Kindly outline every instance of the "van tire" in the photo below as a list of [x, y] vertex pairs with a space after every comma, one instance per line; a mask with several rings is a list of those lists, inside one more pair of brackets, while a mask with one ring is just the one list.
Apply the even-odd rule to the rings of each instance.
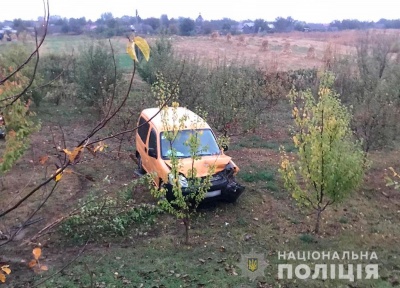
[[146, 174], [146, 171], [143, 169], [142, 162], [140, 154], [139, 153], [137, 157], [138, 161], [138, 169], [140, 174]]

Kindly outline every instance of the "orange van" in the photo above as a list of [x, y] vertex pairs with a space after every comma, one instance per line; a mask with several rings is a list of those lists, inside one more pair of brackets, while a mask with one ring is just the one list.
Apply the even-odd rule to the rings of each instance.
[[[172, 180], [170, 155], [172, 146], [179, 161], [179, 181], [184, 194], [188, 184], [186, 177], [188, 170], [195, 166], [197, 173], [197, 177], [205, 177], [209, 172], [209, 166], [214, 167], [214, 173], [211, 178], [211, 186], [205, 196], [205, 200], [223, 200], [229, 202], [235, 202], [244, 190], [244, 187], [236, 182], [235, 177], [239, 169], [229, 156], [225, 155], [223, 150], [219, 148], [214, 133], [208, 124], [199, 116], [193, 112], [185, 108], [181, 107], [174, 108], [168, 107], [159, 112], [159, 108], [150, 108], [142, 111], [138, 120], [138, 127], [136, 135], [136, 156], [138, 160], [139, 173], [152, 173], [155, 186], [168, 188], [166, 198], [170, 200], [174, 199], [172, 191]], [[190, 149], [186, 142], [192, 133], [196, 133], [200, 139], [201, 148], [198, 155], [201, 159], [193, 161], [190, 156]], [[168, 141], [165, 136], [170, 131], [176, 131], [176, 136], [172, 142]], [[176, 125], [179, 121], [179, 130]], [[223, 148], [226, 152], [227, 147]]]

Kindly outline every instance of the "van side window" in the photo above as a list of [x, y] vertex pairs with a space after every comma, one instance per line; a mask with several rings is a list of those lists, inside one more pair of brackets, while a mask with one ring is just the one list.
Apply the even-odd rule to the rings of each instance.
[[154, 129], [152, 129], [150, 133], [148, 147], [150, 148], [148, 149], [153, 148], [156, 154], [156, 158], [158, 157], [157, 152], [158, 151], [157, 146], [157, 135]]
[[148, 132], [150, 127], [149, 123], [142, 117], [140, 117], [138, 125], [139, 126], [138, 131], [138, 133], [140, 137], [144, 144], [145, 142], [146, 144], [146, 140]]

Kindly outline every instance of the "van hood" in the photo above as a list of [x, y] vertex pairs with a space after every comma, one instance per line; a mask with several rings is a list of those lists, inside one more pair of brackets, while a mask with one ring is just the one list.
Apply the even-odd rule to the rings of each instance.
[[[215, 169], [214, 174], [224, 170], [227, 164], [231, 161], [231, 157], [227, 156], [223, 154], [224, 155], [212, 156], [202, 156], [201, 159], [194, 161], [194, 167], [197, 171], [197, 177], [203, 177], [207, 176], [209, 171], [209, 167], [214, 165]], [[179, 159], [180, 167], [179, 172], [183, 174], [187, 178], [187, 173], [189, 169], [192, 169], [192, 158], [183, 158]], [[164, 160], [167, 165], [171, 167], [171, 160]]]

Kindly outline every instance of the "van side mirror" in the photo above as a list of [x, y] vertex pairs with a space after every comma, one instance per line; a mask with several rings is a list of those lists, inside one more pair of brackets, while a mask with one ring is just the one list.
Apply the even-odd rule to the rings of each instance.
[[228, 145], [224, 144], [226, 145], [222, 145], [221, 147], [224, 152], [228, 150]]
[[157, 158], [157, 153], [155, 149], [153, 148], [149, 148], [148, 150], [148, 154], [150, 157]]

